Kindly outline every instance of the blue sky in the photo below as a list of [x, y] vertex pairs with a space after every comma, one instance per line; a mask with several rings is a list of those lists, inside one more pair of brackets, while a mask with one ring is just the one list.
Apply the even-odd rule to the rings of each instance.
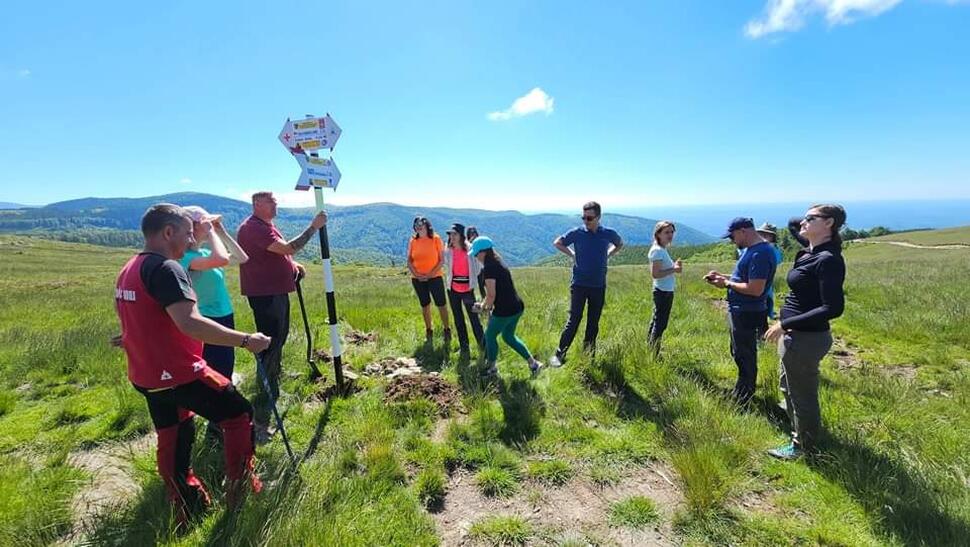
[[92, 2], [12, 3], [0, 19], [0, 200], [36, 204], [86, 196], [143, 196], [178, 191], [202, 191], [237, 197], [255, 189], [274, 189], [287, 204], [312, 204], [312, 196], [292, 192], [300, 168], [275, 138], [287, 116], [331, 113], [344, 130], [333, 156], [344, 175], [338, 192], [327, 198], [343, 205], [376, 201], [531, 210], [572, 208], [589, 199], [624, 207], [706, 203], [970, 197], [970, 2], [939, 0], [789, 0], [608, 2], [450, 2], [168, 2], [160, 4]]

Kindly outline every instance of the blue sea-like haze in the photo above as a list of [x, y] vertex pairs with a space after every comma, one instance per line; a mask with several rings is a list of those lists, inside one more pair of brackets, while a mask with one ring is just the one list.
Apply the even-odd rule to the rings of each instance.
[[[934, 229], [970, 225], [970, 199], [938, 200], [874, 201], [842, 202], [847, 212], [847, 226], [858, 230], [881, 226], [897, 231], [925, 228]], [[739, 216], [752, 217], [758, 225], [767, 222], [783, 227], [791, 217], [804, 215], [811, 203], [793, 203], [729, 204], [685, 206], [666, 206], [620, 209], [614, 212], [659, 219], [668, 219], [685, 224], [716, 237], [721, 235], [732, 218]]]

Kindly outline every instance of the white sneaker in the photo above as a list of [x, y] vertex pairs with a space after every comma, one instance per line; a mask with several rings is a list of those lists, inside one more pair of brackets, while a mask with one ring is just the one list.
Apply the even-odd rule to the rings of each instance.
[[549, 361], [549, 365], [554, 368], [559, 368], [563, 366], [561, 358], [558, 351], [554, 355], [550, 357]]

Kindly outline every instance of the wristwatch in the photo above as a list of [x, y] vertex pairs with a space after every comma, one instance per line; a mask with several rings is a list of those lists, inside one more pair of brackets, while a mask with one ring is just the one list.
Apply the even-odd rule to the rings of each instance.
[[245, 334], [241, 342], [239, 347], [243, 348], [247, 347], [250, 341], [251, 337], [251, 335], [247, 334]]

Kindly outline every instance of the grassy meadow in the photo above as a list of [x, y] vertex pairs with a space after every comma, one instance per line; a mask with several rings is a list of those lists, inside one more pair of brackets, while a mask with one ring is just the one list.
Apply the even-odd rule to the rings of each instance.
[[938, 230], [905, 232], [898, 233], [872, 238], [877, 241], [896, 241], [928, 246], [943, 245], [970, 245], [970, 227], [959, 227]]
[[[215, 506], [186, 533], [176, 535], [150, 447], [134, 443], [123, 458], [137, 493], [85, 512], [76, 499], [96, 486], [91, 470], [75, 465], [78, 455], [113, 451], [152, 432], [143, 398], [126, 382], [124, 355], [107, 344], [118, 327], [113, 308], [114, 278], [130, 251], [17, 237], [0, 239], [0, 545], [92, 544], [97, 545], [480, 545], [970, 545], [970, 287], [959, 274], [970, 265], [970, 250], [909, 249], [886, 245], [852, 245], [848, 250], [847, 310], [833, 326], [839, 345], [823, 362], [821, 401], [826, 433], [820, 455], [794, 462], [773, 461], [764, 450], [786, 442], [787, 423], [780, 410], [775, 349], [762, 348], [755, 405], [737, 409], [726, 396], [736, 376], [719, 292], [700, 281], [702, 273], [730, 265], [685, 262], [661, 359], [652, 358], [644, 342], [652, 306], [648, 276], [643, 266], [612, 267], [597, 354], [593, 360], [578, 353], [583, 327], [566, 366], [531, 379], [523, 361], [502, 343], [498, 380], [480, 380], [481, 361], [444, 347], [438, 334], [432, 346], [425, 345], [419, 309], [405, 273], [387, 268], [341, 267], [335, 273], [341, 329], [377, 333], [377, 341], [347, 346], [344, 359], [355, 371], [385, 357], [410, 357], [461, 389], [463, 408], [443, 418], [429, 399], [387, 404], [383, 379], [360, 376], [360, 391], [345, 398], [319, 399], [323, 386], [308, 383], [299, 307], [292, 297], [293, 322], [285, 357], [282, 407], [293, 446], [304, 458], [298, 472], [289, 472], [280, 439], [258, 449], [258, 466], [267, 488], [234, 512], [224, 510], [220, 451], [204, 445], [200, 419], [195, 468], [214, 494]], [[518, 333], [543, 360], [553, 352], [569, 306], [567, 268], [518, 268], [512, 273], [527, 308]], [[319, 266], [313, 266], [304, 287], [318, 349], [327, 349], [325, 307]], [[237, 291], [238, 272], [228, 270], [239, 329], [252, 329], [251, 313]], [[241, 390], [251, 397], [256, 388], [251, 354], [239, 350], [236, 369], [246, 375]], [[788, 266], [779, 268], [779, 293]]]

